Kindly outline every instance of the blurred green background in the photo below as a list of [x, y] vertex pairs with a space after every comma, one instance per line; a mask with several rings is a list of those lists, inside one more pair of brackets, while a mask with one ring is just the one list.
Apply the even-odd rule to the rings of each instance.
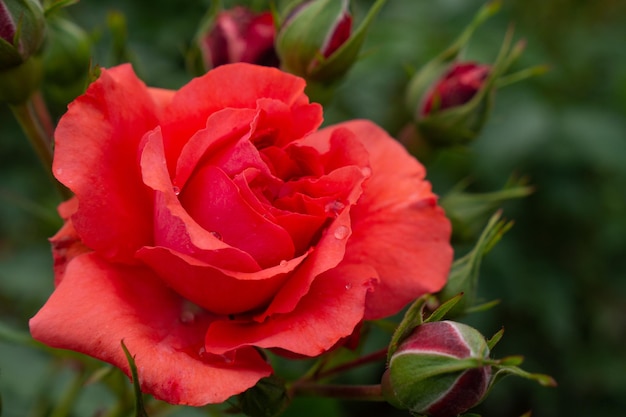
[[[507, 332], [493, 355], [523, 354], [527, 370], [554, 375], [560, 387], [549, 389], [521, 379], [505, 379], [477, 410], [487, 416], [519, 416], [532, 408], [534, 416], [619, 416], [626, 410], [626, 47], [626, 2], [619, 0], [505, 0], [501, 12], [481, 27], [474, 36], [467, 57], [492, 62], [509, 24], [515, 22], [516, 38], [526, 38], [528, 46], [517, 68], [548, 63], [551, 72], [498, 91], [494, 112], [482, 135], [466, 151], [447, 151], [426, 162], [435, 191], [442, 196], [459, 180], [472, 178], [471, 190], [479, 192], [498, 190], [512, 173], [529, 177], [536, 190], [530, 197], [505, 204], [504, 217], [515, 220], [515, 226], [484, 260], [479, 293], [486, 299], [501, 299], [501, 304], [489, 311], [471, 316], [467, 320], [488, 336], [504, 326]], [[395, 136], [406, 121], [402, 103], [408, 67], [418, 67], [446, 47], [471, 19], [483, 0], [389, 0], [370, 31], [365, 47], [367, 54], [352, 70], [325, 111], [328, 123], [358, 117], [374, 120]], [[0, 107], [0, 319], [3, 325], [27, 333], [27, 323], [52, 290], [51, 260], [47, 240], [60, 225], [54, 210], [59, 198], [6, 106]], [[209, 1], [83, 1], [67, 9], [67, 16], [89, 33], [93, 41], [93, 62], [106, 67], [129, 58], [148, 85], [177, 89], [189, 79], [184, 54]], [[47, 353], [9, 341], [0, 341], [0, 393], [3, 399], [3, 417], [46, 416], [45, 398], [56, 402], [73, 379], [71, 370], [56, 371]], [[297, 416], [409, 415], [381, 405], [306, 399], [295, 403], [288, 414]], [[93, 385], [83, 390], [71, 416], [90, 416], [113, 399], [101, 386]], [[72, 93], [70, 89], [46, 91], [54, 117], [59, 117]], [[376, 378], [381, 369], [374, 366], [352, 376], [353, 380]], [[365, 0], [354, 2], [357, 19], [374, 2]], [[203, 410], [180, 409], [176, 416], [206, 416]], [[125, 17], [127, 44], [122, 46]]]

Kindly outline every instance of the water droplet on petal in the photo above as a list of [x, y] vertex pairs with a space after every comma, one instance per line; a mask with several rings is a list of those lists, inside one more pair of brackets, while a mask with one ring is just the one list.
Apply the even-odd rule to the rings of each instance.
[[195, 315], [192, 311], [186, 310], [185, 310], [181, 313], [180, 317], [180, 321], [183, 323], [193, 323], [195, 320]]
[[334, 200], [329, 202], [325, 205], [325, 212], [328, 216], [336, 218], [339, 214], [345, 207], [344, 203], [338, 200]]
[[369, 178], [372, 174], [372, 171], [370, 167], [364, 167], [360, 169], [362, 174], [365, 178]]
[[223, 240], [223, 238], [221, 234], [219, 232], [215, 231], [210, 231], [210, 235], [211, 234], [216, 238], [219, 240]]
[[181, 191], [179, 187], [177, 186], [173, 186], [173, 193], [177, 196], [179, 195]]
[[287, 260], [281, 260], [279, 264], [280, 264], [281, 267], [283, 267], [287, 266], [288, 263]]
[[352, 287], [352, 283], [348, 283], [345, 285], [345, 289], [347, 290], [350, 290]]
[[347, 237], [349, 233], [349, 230], [347, 226], [345, 226], [341, 225], [336, 228], [334, 232], [334, 237], [337, 239], [343, 239]]

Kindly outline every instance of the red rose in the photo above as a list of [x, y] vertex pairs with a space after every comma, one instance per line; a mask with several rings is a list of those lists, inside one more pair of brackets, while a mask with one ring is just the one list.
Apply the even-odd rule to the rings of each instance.
[[270, 348], [307, 356], [320, 355], [352, 332], [362, 320], [390, 316], [421, 294], [442, 289], [451, 263], [450, 226], [424, 177], [424, 168], [380, 128], [366, 120], [344, 123], [316, 131], [322, 120], [321, 106], [307, 102], [304, 80], [275, 69], [244, 64], [220, 66], [175, 92], [145, 87], [127, 64], [107, 70], [72, 105], [57, 127], [53, 174], [76, 195], [59, 209], [67, 223], [52, 239], [56, 280], [56, 291], [30, 323], [33, 337], [51, 346], [79, 351], [129, 371], [120, 343], [122, 339], [135, 358], [142, 390], [171, 403], [198, 405], [221, 402], [250, 387], [273, 371], [257, 348]]

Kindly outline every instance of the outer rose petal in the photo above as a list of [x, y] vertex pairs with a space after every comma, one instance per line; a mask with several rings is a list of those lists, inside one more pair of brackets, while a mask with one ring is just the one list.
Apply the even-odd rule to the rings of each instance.
[[326, 351], [336, 344], [339, 340], [352, 334], [355, 327], [363, 318], [365, 297], [376, 281], [376, 270], [366, 265], [341, 265], [317, 277], [308, 292], [292, 312], [285, 314], [276, 314], [259, 323], [248, 321], [216, 321], [210, 327], [206, 335], [206, 351], [220, 355], [243, 346], [254, 346], [266, 348], [279, 348], [295, 353], [308, 356], [316, 356]]
[[74, 259], [68, 266], [64, 279], [44, 306], [30, 322], [31, 332], [34, 338], [50, 346], [78, 351], [110, 363], [129, 373], [128, 365], [120, 344], [122, 339], [135, 359], [142, 390], [170, 403], [200, 406], [209, 403], [220, 403], [252, 386], [261, 378], [271, 374], [271, 368], [254, 349], [239, 349], [232, 363], [211, 362], [200, 357], [205, 331], [212, 318], [205, 314], [193, 314], [183, 300], [160, 283], [149, 270], [138, 267], [115, 266], [102, 260], [96, 254], [86, 254]]
[[72, 214], [76, 212], [78, 205], [78, 200], [74, 197], [59, 205], [58, 210], [60, 217], [66, 221], [63, 227], [49, 240], [52, 246], [55, 287], [59, 284], [63, 277], [68, 263], [75, 257], [81, 254], [92, 251], [81, 242], [70, 218]]
[[172, 97], [162, 90], [149, 89], [135, 76], [129, 64], [102, 71], [98, 80], [91, 84], [86, 93], [70, 104], [68, 111], [60, 120], [55, 133], [55, 156], [53, 166], [54, 175], [74, 192], [80, 203], [78, 210], [72, 217], [73, 224], [85, 244], [108, 258], [132, 263], [132, 255], [136, 249], [151, 241], [152, 221], [146, 213], [151, 213], [149, 191], [142, 183], [138, 165], [138, 148], [143, 135], [157, 125], [163, 105]]
[[345, 260], [351, 263], [372, 265], [379, 274], [380, 282], [376, 289], [368, 295], [365, 319], [374, 319], [394, 315], [408, 303], [427, 292], [435, 292], [441, 289], [446, 282], [453, 254], [449, 241], [451, 230], [450, 224], [442, 209], [436, 205], [436, 197], [431, 190], [430, 183], [424, 180], [425, 171], [422, 165], [407, 153], [405, 149], [378, 126], [368, 121], [353, 121], [329, 127], [318, 133], [330, 136], [336, 129], [345, 128], [353, 131], [369, 152], [372, 175], [364, 187], [364, 192], [357, 204], [351, 209], [352, 235], [347, 245]]

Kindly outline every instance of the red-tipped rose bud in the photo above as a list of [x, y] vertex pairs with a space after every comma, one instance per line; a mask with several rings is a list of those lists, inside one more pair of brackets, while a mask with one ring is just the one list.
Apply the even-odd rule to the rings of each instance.
[[486, 393], [491, 378], [491, 366], [487, 365], [489, 349], [483, 336], [476, 330], [464, 324], [448, 321], [425, 323], [414, 329], [413, 333], [404, 340], [393, 354], [382, 380], [383, 394], [388, 401], [395, 406], [416, 413], [434, 417], [452, 417], [464, 412], [479, 402]]
[[244, 62], [267, 66], [278, 66], [278, 60], [274, 47], [275, 31], [272, 13], [266, 12], [257, 14], [244, 7], [235, 7], [235, 8], [217, 13], [199, 36], [198, 43], [201, 53], [205, 70], [229, 63]]
[[42, 70], [39, 60], [33, 56], [38, 50], [43, 40], [45, 29], [45, 22], [42, 8], [37, 0], [0, 0], [0, 103], [4, 102], [14, 105], [19, 104], [27, 100], [30, 96], [40, 85]]
[[344, 75], [356, 60], [369, 25], [383, 4], [384, 0], [377, 1], [372, 7], [366, 17], [356, 30], [352, 31], [353, 18], [350, 12], [350, 0], [306, 0], [297, 4], [289, 10], [281, 25], [276, 42], [277, 51], [283, 69], [289, 72], [313, 81], [324, 83], [331, 83]]
[[25, 61], [38, 50], [43, 40], [45, 28], [45, 22], [42, 8], [39, 2], [35, 0], [0, 0], [0, 70], [2, 70], [19, 65]]
[[543, 72], [543, 67], [530, 68], [513, 74], [507, 74], [508, 70], [524, 51], [524, 41], [513, 43], [513, 33], [510, 29], [505, 36], [501, 48], [494, 61], [488, 65], [460, 60], [460, 55], [466, 47], [474, 30], [498, 9], [500, 2], [488, 2], [477, 14], [473, 20], [450, 47], [422, 67], [413, 77], [407, 89], [407, 105], [417, 128], [417, 134], [414, 139], [407, 137], [405, 141], [425, 142], [433, 146], [465, 145], [477, 137], [488, 119], [493, 103], [496, 90], [503, 86]]
[[483, 86], [491, 67], [487, 65], [482, 65], [472, 62], [466, 62], [464, 63], [456, 63], [451, 66], [445, 74], [426, 95], [419, 114], [423, 117], [431, 113], [462, 105], [470, 101]]

